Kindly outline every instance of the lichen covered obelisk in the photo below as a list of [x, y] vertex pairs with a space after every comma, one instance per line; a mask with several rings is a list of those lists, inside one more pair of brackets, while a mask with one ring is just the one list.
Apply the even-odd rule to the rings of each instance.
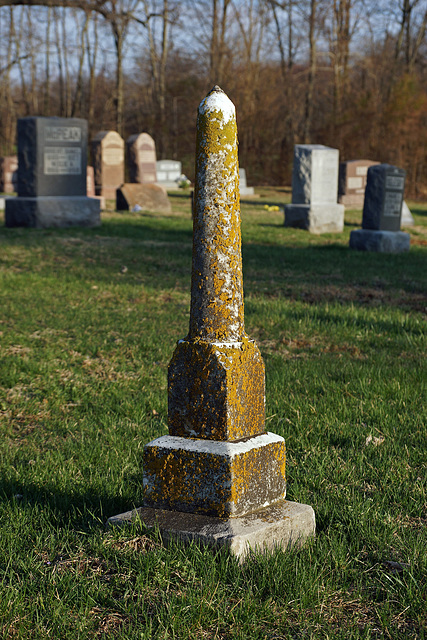
[[186, 539], [199, 539], [211, 544], [224, 544], [241, 557], [251, 548], [266, 548], [300, 542], [315, 532], [314, 512], [311, 507], [286, 501], [285, 458], [285, 443], [282, 437], [265, 431], [265, 397], [264, 364], [257, 346], [245, 333], [241, 249], [237, 131], [234, 105], [220, 88], [215, 86], [198, 107], [197, 129], [190, 326], [188, 336], [178, 342], [168, 370], [168, 417], [169, 435], [158, 438], [144, 447], [144, 507], [109, 520], [113, 523], [131, 519], [136, 513], [149, 526], [156, 524], [165, 536], [178, 535]]

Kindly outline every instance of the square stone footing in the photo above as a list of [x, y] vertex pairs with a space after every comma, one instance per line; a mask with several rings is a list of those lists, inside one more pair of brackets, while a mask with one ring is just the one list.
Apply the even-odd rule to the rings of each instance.
[[5, 216], [5, 227], [56, 228], [74, 226], [82, 226], [91, 227], [100, 225], [100, 203], [98, 199], [82, 196], [43, 196], [39, 197], [19, 197], [6, 199]]
[[355, 250], [376, 252], [397, 253], [409, 251], [410, 245], [410, 234], [399, 231], [388, 231], [361, 229], [357, 229], [350, 232], [350, 248]]
[[225, 519], [188, 513], [143, 507], [109, 518], [106, 526], [117, 526], [139, 520], [148, 528], [157, 528], [165, 542], [177, 538], [187, 542], [198, 541], [215, 548], [224, 547], [228, 548], [232, 554], [242, 559], [251, 551], [258, 552], [271, 551], [278, 547], [286, 550], [294, 546], [300, 546], [309, 538], [315, 535], [315, 515], [311, 506], [285, 500], [272, 506], [241, 517]]
[[285, 226], [305, 229], [314, 234], [318, 234], [330, 232], [341, 233], [344, 227], [344, 214], [345, 208], [343, 204], [326, 203], [324, 204], [293, 204], [285, 205]]

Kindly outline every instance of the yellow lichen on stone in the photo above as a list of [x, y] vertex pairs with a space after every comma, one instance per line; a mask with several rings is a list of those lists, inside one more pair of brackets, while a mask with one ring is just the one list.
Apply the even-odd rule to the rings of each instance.
[[189, 337], [215, 341], [234, 341], [242, 339], [244, 332], [244, 318], [240, 223], [238, 158], [237, 151], [237, 130], [234, 107], [222, 91], [216, 88], [202, 101], [199, 111], [197, 129], [195, 204], [194, 219], [193, 246], [192, 299]]
[[167, 436], [163, 436], [144, 448], [144, 505], [153, 507], [223, 517], [234, 517], [256, 510], [284, 499], [286, 492], [286, 484], [282, 462], [285, 457], [285, 448], [283, 439], [273, 434], [265, 434], [241, 443], [219, 443]]
[[199, 339], [192, 341], [180, 341], [169, 366], [168, 379], [168, 417], [169, 431], [171, 435], [233, 441], [263, 433], [265, 429], [265, 398], [264, 365], [261, 355], [255, 343], [246, 337], [242, 342], [233, 344], [208, 343]]

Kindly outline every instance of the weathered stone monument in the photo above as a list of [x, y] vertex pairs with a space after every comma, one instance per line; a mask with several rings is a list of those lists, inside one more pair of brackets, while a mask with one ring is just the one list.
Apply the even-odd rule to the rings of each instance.
[[0, 192], [7, 194], [13, 193], [17, 191], [17, 183], [18, 157], [15, 155], [11, 156], [5, 156], [0, 158]]
[[240, 196], [253, 196], [254, 194], [254, 188], [252, 187], [248, 187], [247, 185], [246, 172], [244, 168], [239, 168], [239, 182]]
[[156, 155], [155, 143], [152, 137], [146, 133], [131, 135], [126, 142], [127, 157], [129, 177], [131, 183], [151, 184], [157, 182]]
[[360, 250], [383, 252], [400, 252], [409, 250], [410, 242], [410, 237], [408, 233], [400, 231], [402, 207], [405, 182], [405, 170], [386, 164], [380, 164], [369, 168], [368, 173], [363, 212], [362, 229], [353, 230], [350, 235], [350, 248]]
[[264, 363], [255, 342], [245, 334], [244, 320], [237, 143], [237, 131], [234, 106], [219, 86], [214, 88], [199, 105], [197, 124], [196, 171], [193, 231], [193, 260], [189, 335], [177, 343], [168, 371], [168, 399], [169, 435], [160, 437], [145, 446], [143, 460], [144, 505], [140, 508], [109, 519], [111, 525], [138, 517], [148, 526], [158, 526], [163, 537], [179, 536], [185, 540], [197, 539], [213, 546], [224, 545], [238, 556], [244, 556], [250, 549], [261, 550], [300, 544], [315, 532], [315, 517], [311, 506], [286, 501], [285, 444], [283, 437], [265, 431]]
[[92, 158], [95, 176], [95, 191], [97, 196], [101, 196], [107, 199], [116, 199], [116, 189], [124, 183], [124, 140], [116, 131], [101, 131], [96, 134], [92, 140]]
[[367, 180], [367, 174], [369, 167], [380, 163], [369, 160], [351, 160], [353, 161], [340, 162], [339, 167], [338, 202], [347, 206], [359, 207], [362, 208], [364, 203], [364, 197]]
[[18, 140], [18, 197], [6, 199], [5, 216], [5, 225], [11, 227], [20, 226], [37, 227], [94, 226], [100, 224], [100, 206], [98, 201], [86, 196], [87, 136], [87, 121], [76, 118], [61, 118], [27, 117], [18, 120], [17, 128]]
[[157, 183], [167, 189], [176, 189], [179, 187], [178, 182], [182, 174], [182, 164], [180, 161], [165, 159], [157, 161], [156, 165], [157, 175]]
[[148, 184], [126, 183], [116, 190], [116, 210], [121, 211], [127, 210], [134, 211], [142, 211], [164, 213], [169, 214], [172, 210], [172, 208], [166, 192], [162, 187], [157, 184]]
[[292, 181], [292, 204], [285, 205], [285, 226], [301, 228], [317, 234], [328, 232], [342, 232], [344, 225], [344, 205], [337, 203], [339, 153], [338, 150], [321, 145], [295, 145]]

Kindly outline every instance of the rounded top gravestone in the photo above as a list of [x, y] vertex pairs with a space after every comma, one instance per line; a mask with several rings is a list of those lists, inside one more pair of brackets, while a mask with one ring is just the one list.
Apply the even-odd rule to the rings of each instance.
[[126, 142], [128, 166], [130, 182], [146, 184], [151, 183], [155, 183], [157, 179], [156, 158], [156, 154], [155, 143], [152, 137], [147, 133], [135, 134], [129, 137]]
[[124, 183], [124, 139], [115, 131], [101, 131], [96, 134], [92, 140], [92, 152], [95, 178], [96, 194], [108, 198], [116, 198], [116, 189]]

